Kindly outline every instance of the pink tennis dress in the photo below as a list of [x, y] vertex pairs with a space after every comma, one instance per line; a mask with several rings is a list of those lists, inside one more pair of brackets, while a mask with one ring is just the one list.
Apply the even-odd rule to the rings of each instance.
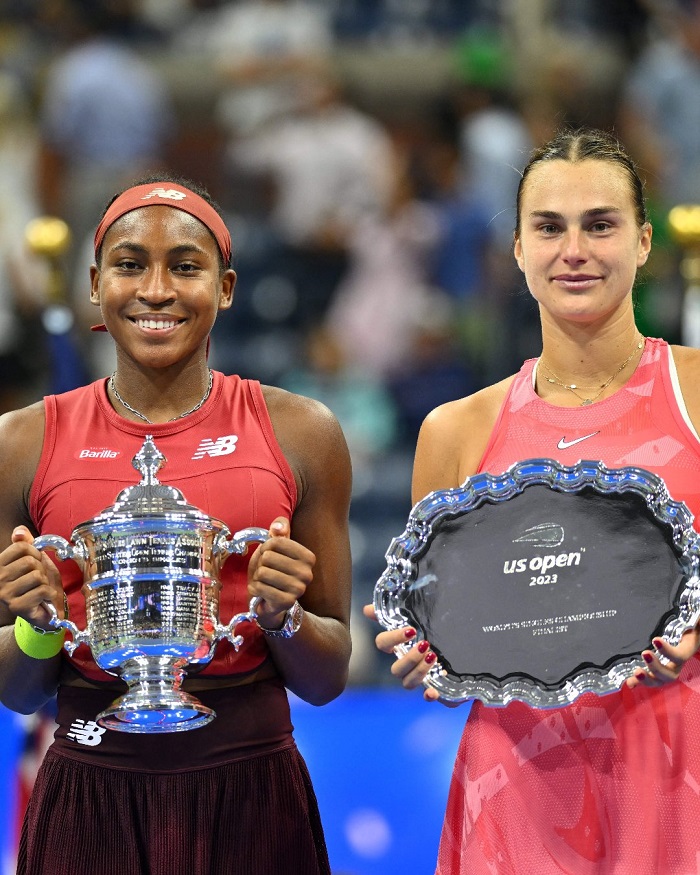
[[[568, 707], [538, 710], [518, 701], [502, 708], [473, 704], [457, 754], [440, 845], [436, 875], [696, 875], [700, 872], [700, 660], [696, 657], [687, 663], [678, 681], [658, 689], [626, 689], [601, 697], [587, 692]], [[600, 459], [609, 467], [637, 465], [663, 477], [673, 498], [685, 502], [697, 518], [700, 514], [700, 442], [687, 418], [668, 344], [648, 338], [640, 364], [627, 385], [608, 399], [575, 409], [555, 407], [538, 398], [533, 388], [534, 359], [526, 362], [512, 384], [479, 469], [498, 474], [520, 459], [546, 457], [571, 465], [582, 459]]]

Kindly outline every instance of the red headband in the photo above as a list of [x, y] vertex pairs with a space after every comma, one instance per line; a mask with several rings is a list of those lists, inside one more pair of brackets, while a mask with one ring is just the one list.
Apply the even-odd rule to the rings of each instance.
[[226, 266], [230, 264], [231, 252], [231, 236], [222, 219], [213, 207], [200, 196], [188, 189], [175, 183], [165, 181], [131, 187], [117, 197], [108, 208], [95, 233], [94, 246], [96, 256], [107, 231], [115, 221], [125, 214], [136, 209], [153, 205], [166, 205], [183, 211], [199, 219], [209, 230], [216, 240]]

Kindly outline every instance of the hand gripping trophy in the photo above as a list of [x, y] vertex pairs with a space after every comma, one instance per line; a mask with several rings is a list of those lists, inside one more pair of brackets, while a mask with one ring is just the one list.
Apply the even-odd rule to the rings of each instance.
[[248, 527], [232, 535], [225, 524], [186, 502], [180, 490], [160, 483], [155, 475], [167, 461], [149, 434], [132, 462], [143, 478], [140, 483], [123, 489], [112, 506], [75, 528], [69, 542], [57, 535], [42, 535], [33, 542], [37, 549], [53, 549], [61, 560], [74, 559], [83, 570], [87, 628], [80, 631], [71, 620], [60, 620], [51, 604], [52, 625], [70, 630], [74, 638], [63, 645], [70, 655], [83, 643], [88, 645], [99, 668], [124, 680], [129, 689], [96, 718], [102, 726], [123, 732], [156, 733], [190, 730], [208, 723], [217, 715], [196, 698], [182, 690], [187, 666], [206, 664], [212, 659], [217, 641], [227, 638], [237, 651], [244, 639], [234, 631], [240, 622], [256, 620], [257, 598], [251, 600], [248, 612], [235, 615], [226, 626], [218, 620], [221, 568], [231, 553], [244, 554], [250, 543], [268, 540], [268, 530]]

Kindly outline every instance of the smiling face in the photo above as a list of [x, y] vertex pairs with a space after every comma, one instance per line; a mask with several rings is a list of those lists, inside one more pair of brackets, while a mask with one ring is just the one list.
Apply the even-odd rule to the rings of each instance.
[[532, 167], [522, 189], [518, 234], [515, 241], [514, 252], [518, 265], [525, 275], [530, 292], [539, 304], [543, 322], [550, 318], [592, 323], [601, 321], [631, 307], [631, 292], [637, 271], [647, 260], [651, 242], [651, 228], [647, 223], [640, 227], [628, 175], [618, 164], [608, 160], [588, 159], [572, 162], [560, 159], [542, 162]]
[[101, 308], [103, 321], [117, 345], [118, 355], [124, 355], [146, 367], [165, 367], [189, 359], [206, 349], [207, 341], [218, 312], [231, 306], [236, 274], [231, 270], [221, 271], [218, 245], [204, 223], [186, 213], [170, 206], [149, 206], [129, 212], [114, 222], [105, 235], [101, 249], [100, 265], [91, 269], [91, 301]]

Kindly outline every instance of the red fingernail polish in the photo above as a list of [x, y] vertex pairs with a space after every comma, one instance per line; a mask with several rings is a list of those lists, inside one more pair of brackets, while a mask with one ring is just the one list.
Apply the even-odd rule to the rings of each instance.
[[653, 658], [651, 654], [647, 653], [642, 653], [643, 658], [646, 663], [650, 664], [653, 662]]
[[410, 639], [414, 637], [416, 633], [416, 630], [412, 628], [408, 628], [404, 630], [404, 634], [405, 638]]
[[429, 648], [429, 642], [426, 640], [422, 640], [417, 646], [418, 651], [422, 654], [426, 652]]
[[425, 662], [429, 664], [431, 664], [435, 661], [437, 657], [435, 653], [433, 652], [429, 652], [425, 657]]

